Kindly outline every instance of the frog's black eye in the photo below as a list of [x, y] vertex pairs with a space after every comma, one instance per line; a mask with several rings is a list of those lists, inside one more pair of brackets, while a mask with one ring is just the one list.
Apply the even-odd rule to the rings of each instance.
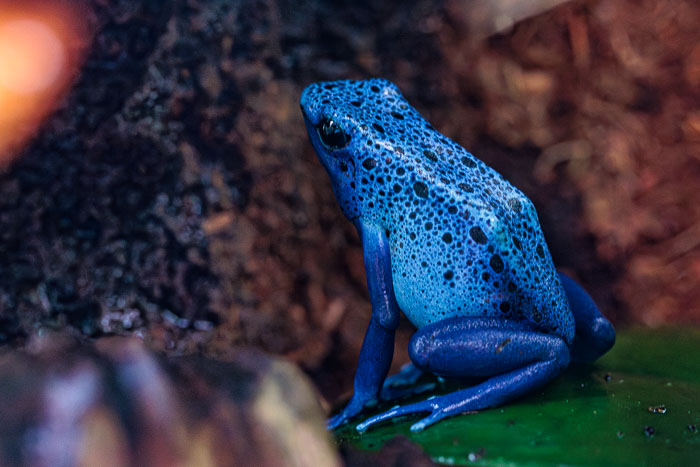
[[326, 148], [332, 151], [344, 148], [350, 142], [350, 136], [342, 130], [338, 124], [333, 119], [324, 119], [317, 125], [316, 129], [319, 135], [321, 141]]

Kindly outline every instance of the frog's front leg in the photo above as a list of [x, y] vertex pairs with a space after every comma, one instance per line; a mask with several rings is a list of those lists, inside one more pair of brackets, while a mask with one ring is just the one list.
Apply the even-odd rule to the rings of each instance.
[[395, 331], [399, 322], [399, 310], [394, 293], [391, 270], [390, 248], [384, 229], [372, 224], [365, 223], [358, 219], [356, 225], [362, 241], [367, 280], [372, 309], [371, 319], [362, 346], [354, 382], [354, 393], [348, 405], [338, 414], [327, 421], [328, 429], [336, 428], [358, 414], [367, 405], [376, 402], [383, 383], [387, 375], [393, 356]]
[[569, 348], [562, 339], [554, 335], [541, 333], [525, 322], [521, 322], [484, 318], [455, 317], [443, 320], [426, 326], [418, 330], [411, 339], [409, 351], [412, 360], [417, 367], [443, 377], [461, 379], [467, 377], [489, 378], [480, 384], [420, 402], [398, 407], [370, 418], [356, 427], [361, 432], [378, 422], [400, 416], [428, 412], [429, 416], [412, 425], [411, 430], [418, 431], [444, 418], [466, 412], [496, 406], [523, 395], [555, 378], [568, 364], [570, 359]]

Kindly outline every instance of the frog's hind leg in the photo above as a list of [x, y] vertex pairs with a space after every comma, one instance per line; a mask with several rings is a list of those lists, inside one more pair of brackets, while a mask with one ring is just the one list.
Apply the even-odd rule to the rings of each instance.
[[375, 423], [395, 417], [417, 413], [430, 412], [429, 416], [412, 425], [411, 430], [418, 431], [444, 418], [470, 411], [478, 410], [498, 405], [523, 395], [553, 379], [569, 364], [569, 349], [565, 342], [557, 336], [538, 332], [527, 323], [494, 319], [457, 317], [440, 321], [419, 329], [411, 339], [409, 353], [416, 367], [443, 377], [452, 378], [482, 377], [488, 379], [477, 385], [416, 403], [398, 407], [370, 418], [356, 427], [362, 432]]
[[573, 361], [594, 361], [608, 351], [613, 345], [615, 341], [615, 332], [613, 326], [601, 313], [588, 293], [577, 283], [566, 275], [559, 273], [561, 281], [574, 317], [576, 330], [574, 339], [571, 349], [571, 356]]

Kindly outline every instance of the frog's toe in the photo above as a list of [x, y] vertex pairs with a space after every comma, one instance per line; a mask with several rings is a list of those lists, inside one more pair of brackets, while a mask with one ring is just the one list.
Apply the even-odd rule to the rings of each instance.
[[424, 412], [433, 412], [439, 408], [429, 400], [403, 406], [397, 406], [383, 413], [371, 417], [356, 426], [357, 431], [362, 432], [366, 431], [371, 426], [386, 420], [407, 415]]
[[375, 406], [377, 402], [376, 396], [371, 396], [361, 393], [355, 393], [348, 404], [336, 415], [328, 419], [326, 424], [328, 429], [332, 430], [346, 423], [359, 414], [366, 408]]
[[343, 412], [340, 413], [328, 419], [326, 423], [326, 426], [328, 430], [333, 430], [347, 422], [348, 418]]
[[413, 424], [409, 429], [413, 432], [419, 432], [443, 419], [453, 415], [449, 413], [442, 410], [435, 410], [428, 416]]

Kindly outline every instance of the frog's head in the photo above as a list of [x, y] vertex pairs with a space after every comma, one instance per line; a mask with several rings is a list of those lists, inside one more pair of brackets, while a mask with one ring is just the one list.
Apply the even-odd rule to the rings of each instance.
[[301, 107], [310, 140], [317, 155], [329, 174], [337, 198], [344, 212], [351, 220], [362, 214], [364, 185], [371, 185], [403, 150], [395, 146], [406, 131], [406, 122], [410, 117], [419, 116], [407, 103], [396, 86], [391, 82], [381, 79], [371, 79], [363, 81], [342, 81], [314, 83], [306, 88], [301, 95]]

